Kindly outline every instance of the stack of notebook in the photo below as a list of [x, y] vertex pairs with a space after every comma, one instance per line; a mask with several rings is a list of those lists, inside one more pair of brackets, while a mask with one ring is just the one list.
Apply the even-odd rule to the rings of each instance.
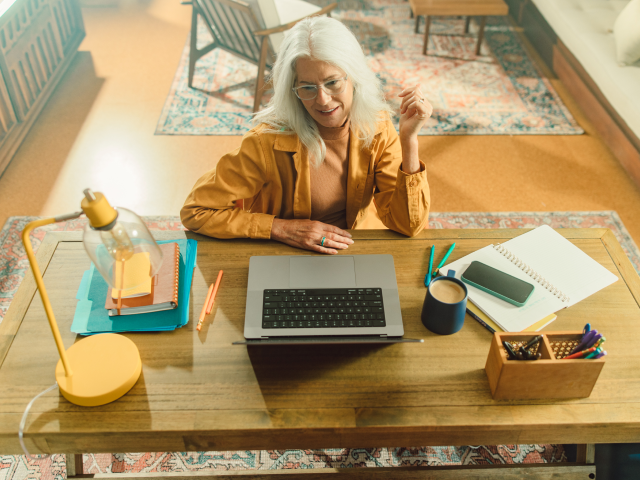
[[[87, 335], [110, 332], [155, 331], [169, 331], [183, 326], [188, 322], [189, 298], [197, 250], [197, 241], [184, 239], [175, 241], [158, 241], [163, 253], [163, 263], [157, 274], [146, 283], [132, 291], [123, 292], [120, 315], [117, 311], [117, 291], [112, 291], [92, 263], [88, 271], [84, 273], [77, 296], [78, 301], [71, 331], [78, 334]], [[141, 265], [146, 261], [141, 256], [139, 260]]]

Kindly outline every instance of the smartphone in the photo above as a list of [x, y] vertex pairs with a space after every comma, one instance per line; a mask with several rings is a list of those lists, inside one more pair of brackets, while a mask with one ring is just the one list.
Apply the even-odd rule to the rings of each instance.
[[477, 261], [473, 261], [461, 276], [462, 281], [480, 289], [505, 301], [519, 307], [523, 307], [534, 291], [534, 286], [529, 283], [482, 263]]

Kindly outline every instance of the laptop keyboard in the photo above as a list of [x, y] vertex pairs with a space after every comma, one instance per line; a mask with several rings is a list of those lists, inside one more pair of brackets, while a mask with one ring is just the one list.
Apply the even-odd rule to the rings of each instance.
[[267, 329], [276, 328], [328, 328], [381, 327], [385, 326], [384, 308], [381, 288], [368, 288], [366, 289], [317, 289], [295, 290], [265, 290], [263, 294], [263, 304], [262, 327]]

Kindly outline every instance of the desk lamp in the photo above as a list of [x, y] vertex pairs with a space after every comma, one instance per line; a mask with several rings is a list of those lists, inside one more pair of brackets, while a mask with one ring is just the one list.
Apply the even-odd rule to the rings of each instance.
[[[162, 253], [142, 219], [134, 213], [124, 208], [113, 208], [102, 194], [85, 189], [80, 211], [52, 218], [37, 220], [27, 224], [22, 233], [22, 239], [60, 357], [55, 370], [55, 376], [61, 392], [66, 399], [75, 404], [83, 406], [96, 406], [109, 403], [121, 397], [133, 387], [141, 372], [141, 359], [136, 345], [129, 339], [121, 335], [108, 333], [91, 336], [74, 343], [69, 349], [65, 350], [29, 237], [30, 232], [37, 227], [78, 218], [84, 213], [89, 221], [83, 232], [83, 243], [86, 251], [100, 273], [111, 287], [121, 290], [124, 285], [116, 286], [116, 272], [126, 270], [126, 264], [135, 254], [145, 252], [149, 254], [150, 276], [155, 275], [162, 262]], [[134, 288], [133, 284], [125, 288]]]

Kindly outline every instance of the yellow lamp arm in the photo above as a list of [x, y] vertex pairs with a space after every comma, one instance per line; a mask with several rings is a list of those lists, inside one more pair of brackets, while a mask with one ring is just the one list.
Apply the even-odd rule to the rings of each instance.
[[55, 318], [36, 259], [29, 236], [32, 230], [38, 227], [76, 218], [80, 216], [82, 211], [53, 218], [42, 219], [33, 221], [26, 225], [22, 232], [22, 239], [25, 249], [40, 295], [61, 360], [65, 370], [66, 377], [71, 377], [73, 373], [67, 358], [66, 353]]

